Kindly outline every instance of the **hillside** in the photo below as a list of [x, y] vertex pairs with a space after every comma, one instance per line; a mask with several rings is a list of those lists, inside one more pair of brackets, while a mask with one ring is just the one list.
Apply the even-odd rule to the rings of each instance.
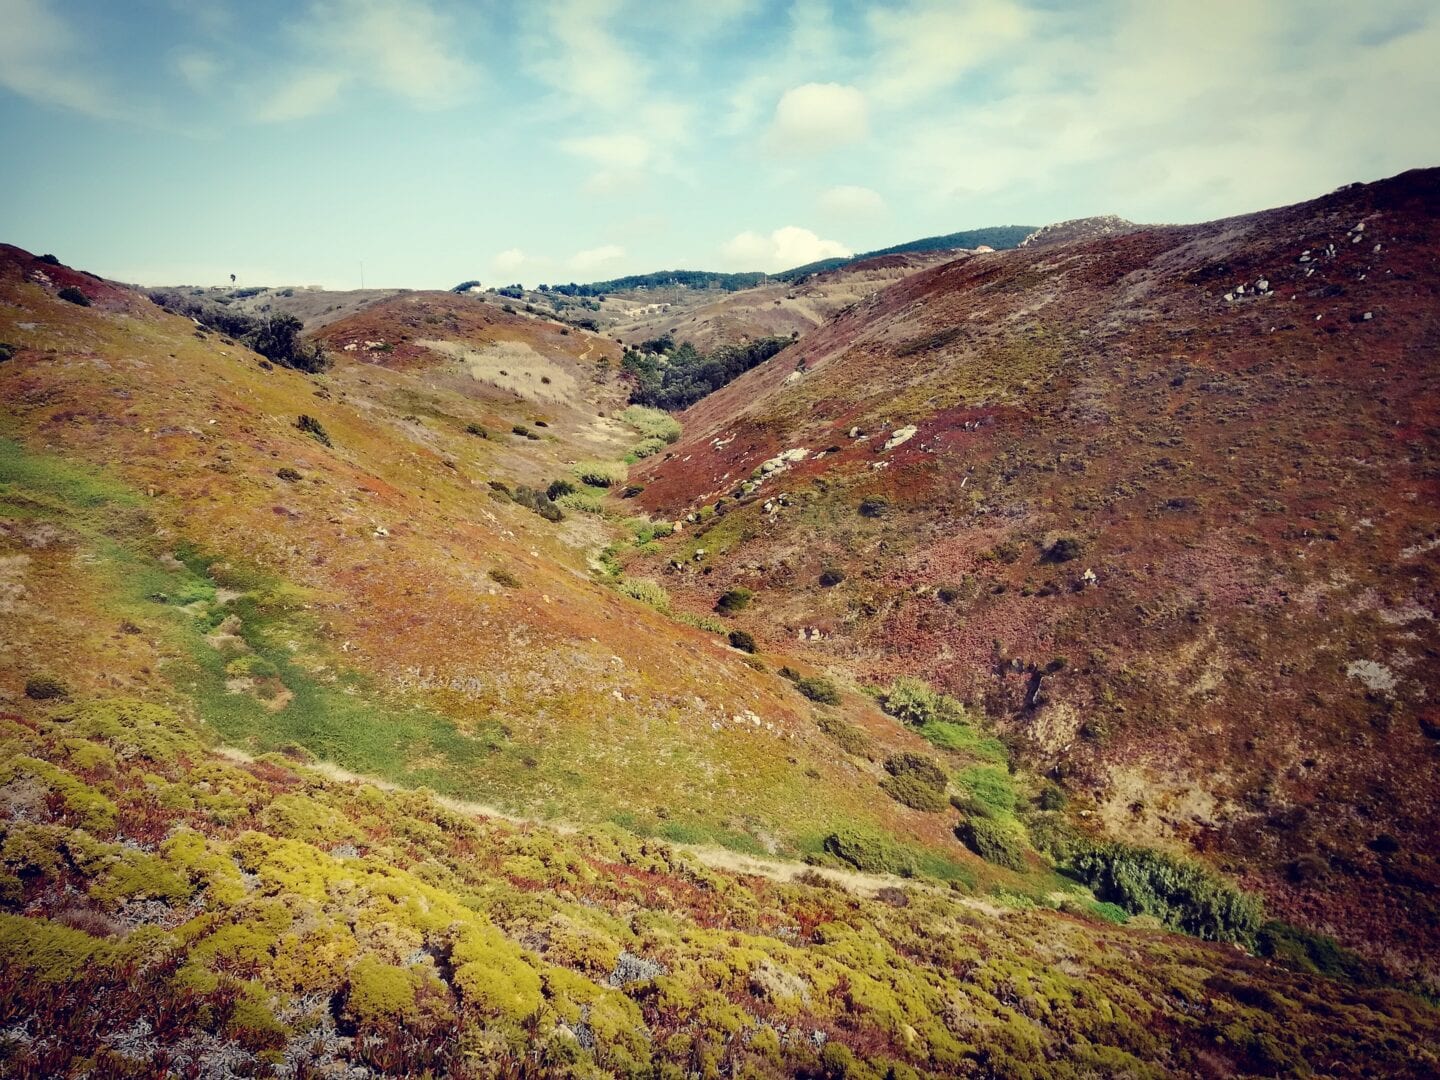
[[1440, 820], [1431, 794], [1440, 778], [1436, 601], [1436, 402], [1440, 340], [1440, 172], [1429, 170], [1342, 190], [1310, 203], [1205, 225], [1151, 229], [957, 259], [903, 278], [685, 412], [681, 442], [637, 471], [644, 507], [695, 524], [649, 562], [678, 602], [698, 611], [729, 587], [756, 593], [736, 622], [760, 642], [869, 685], [920, 674], [991, 718], [1030, 765], [1062, 785], [1077, 817], [1124, 838], [1196, 853], [1263, 894], [1270, 908], [1347, 943], [1396, 970], [1434, 980], [1440, 947]]
[[[362, 298], [311, 329], [330, 366], [296, 371], [122, 286], [6, 245], [0, 259], [0, 1075], [1025, 1077], [1435, 1074], [1440, 1061], [1432, 914], [1434, 764], [1432, 587], [1435, 273], [1435, 174], [1418, 174], [1254, 218], [1027, 251], [886, 255], [788, 287], [813, 330], [679, 417], [629, 406], [618, 341], [496, 297], [420, 291]], [[761, 320], [762, 302], [708, 317], [717, 336]], [[1364, 243], [1324, 248], [1363, 219]], [[1293, 289], [1288, 325], [1264, 317]]]
[[813, 274], [840, 269], [853, 264], [893, 255], [944, 252], [985, 247], [997, 250], [1006, 250], [1022, 245], [1028, 237], [1038, 232], [1035, 226], [996, 226], [922, 238], [844, 258], [828, 259], [793, 268], [772, 276], [784, 281], [795, 282]]

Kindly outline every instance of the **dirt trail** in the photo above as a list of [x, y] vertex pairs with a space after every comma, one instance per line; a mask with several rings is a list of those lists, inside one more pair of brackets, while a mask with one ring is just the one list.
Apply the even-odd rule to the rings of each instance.
[[[670, 849], [690, 854], [703, 865], [734, 874], [764, 877], [781, 883], [793, 881], [803, 874], [816, 875], [843, 886], [856, 895], [872, 897], [882, 889], [895, 888], [943, 893], [963, 905], [996, 916], [1005, 914], [1008, 909], [971, 897], [959, 896], [943, 888], [894, 875], [866, 873], [829, 867], [818, 867], [792, 860], [754, 856], [718, 846], [661, 840]], [[432, 794], [436, 802], [453, 812], [476, 817], [501, 819], [515, 824], [535, 826], [563, 834], [576, 834], [581, 828], [574, 824], [513, 814], [487, 804]], [[367, 784], [384, 791], [412, 790], [393, 782], [352, 772], [330, 762], [315, 761], [301, 766], [334, 782]], [[221, 746], [214, 751], [224, 758], [240, 763], [253, 762], [254, 756], [236, 748]]]

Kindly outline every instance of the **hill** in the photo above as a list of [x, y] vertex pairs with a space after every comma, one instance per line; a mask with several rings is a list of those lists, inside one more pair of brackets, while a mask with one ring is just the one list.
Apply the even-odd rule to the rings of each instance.
[[[827, 302], [857, 294], [819, 327], [680, 417], [627, 406], [620, 345], [531, 304], [433, 291], [369, 298], [311, 332], [312, 371], [272, 363], [221, 328], [161, 309], [140, 293], [12, 247], [0, 248], [0, 1067], [4, 1075], [902, 1076], [1434, 1075], [1440, 1054], [1426, 918], [1431, 851], [1428, 692], [1428, 576], [1434, 177], [1425, 174], [1251, 220], [1000, 255], [887, 255], [816, 281]], [[1278, 289], [1249, 292], [1257, 270], [1333, 293], [1294, 300], [1293, 329], [1260, 330]], [[1366, 241], [1283, 268], [1277, 254], [1362, 221]], [[1189, 789], [1215, 796], [1215, 829], [1171, 830]], [[1369, 312], [1327, 334], [1298, 319], [1362, 300]], [[1264, 803], [1235, 818], [1227, 785], [1253, 782]], [[1327, 343], [1370, 332], [1365, 368]], [[1282, 850], [1293, 839], [1326, 846], [1320, 866]], [[1285, 529], [1341, 507], [1314, 524], [1357, 546]], [[1294, 815], [1299, 790], [1327, 796], [1309, 815]]]
[[790, 282], [798, 281], [812, 274], [840, 269], [852, 264], [890, 255], [913, 254], [970, 249], [985, 246], [997, 250], [1006, 250], [1019, 246], [1037, 230], [1034, 226], [995, 226], [923, 238], [845, 258], [826, 259], [796, 267], [772, 276], [778, 279]]
[[1434, 472], [1440, 317], [1440, 172], [1431, 169], [1340, 191], [1307, 204], [1204, 225], [1152, 228], [956, 259], [903, 278], [680, 415], [686, 433], [668, 456], [641, 464], [644, 507], [694, 524], [650, 561], [677, 603], [696, 609], [719, 589], [746, 587], [756, 598], [739, 620], [764, 648], [785, 646], [818, 666], [879, 686], [900, 675], [921, 675], [991, 718], [1034, 770], [1056, 779], [1085, 819], [1117, 835], [1199, 855], [1262, 893], [1271, 907], [1401, 970], [1433, 979], [1440, 942], [1437, 776], [1436, 495]]

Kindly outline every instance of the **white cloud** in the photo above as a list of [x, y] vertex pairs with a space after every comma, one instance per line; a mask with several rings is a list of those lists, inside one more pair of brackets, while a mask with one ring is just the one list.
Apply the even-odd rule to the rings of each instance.
[[346, 74], [331, 70], [299, 71], [265, 98], [256, 111], [255, 118], [263, 123], [276, 123], [303, 119], [324, 111], [333, 105], [338, 98], [340, 90], [347, 80]]
[[333, 104], [343, 86], [350, 83], [373, 85], [419, 108], [439, 108], [454, 105], [465, 99], [478, 80], [480, 70], [456, 49], [454, 25], [434, 5], [423, 0], [315, 0], [292, 32], [307, 60], [281, 78], [281, 85], [266, 96], [255, 117], [263, 123], [299, 119], [324, 111]]
[[5, 29], [0, 35], [0, 86], [41, 103], [61, 106], [100, 118], [119, 119], [123, 112], [113, 97], [89, 72], [79, 56], [80, 42], [68, 23], [53, 12], [44, 0], [0, 0], [0, 25]]
[[576, 271], [590, 271], [597, 267], [620, 259], [625, 256], [625, 249], [618, 245], [611, 244], [579, 251], [569, 259], [569, 266]]
[[201, 92], [207, 91], [213, 87], [215, 80], [224, 67], [223, 63], [211, 53], [196, 49], [182, 49], [174, 55], [173, 60], [175, 69], [192, 89]]
[[866, 18], [875, 43], [874, 72], [869, 85], [878, 102], [893, 105], [904, 104], [955, 83], [974, 67], [1000, 57], [1008, 48], [1029, 38], [1037, 16], [1016, 0], [918, 0], [900, 8], [873, 8]]
[[521, 249], [511, 248], [497, 254], [492, 260], [492, 265], [498, 270], [505, 272], [518, 270], [531, 261]]
[[643, 85], [645, 68], [639, 57], [626, 49], [608, 27], [619, 8], [618, 0], [551, 0], [547, 3], [532, 3], [525, 8], [529, 23], [526, 45], [531, 73], [563, 96], [581, 107], [615, 109], [636, 99]]
[[751, 231], [741, 232], [722, 246], [722, 254], [731, 266], [750, 270], [777, 271], [832, 257], [848, 257], [852, 251], [837, 241], [822, 239], [810, 230], [791, 225], [777, 229], [767, 236]]
[[832, 187], [823, 192], [819, 199], [819, 208], [832, 216], [859, 219], [881, 216], [887, 209], [884, 199], [876, 192], [868, 187], [849, 185], [841, 185]]
[[808, 83], [786, 91], [778, 102], [769, 135], [770, 146], [780, 152], [796, 154], [818, 153], [864, 138], [868, 131], [867, 105], [864, 94], [855, 87], [833, 83]]

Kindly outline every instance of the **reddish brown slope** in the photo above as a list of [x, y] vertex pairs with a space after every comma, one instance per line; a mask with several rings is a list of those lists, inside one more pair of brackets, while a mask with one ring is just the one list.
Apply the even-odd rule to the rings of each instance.
[[[700, 606], [733, 583], [761, 591], [747, 625], [762, 641], [803, 636], [812, 659], [842, 661], [881, 681], [903, 671], [922, 674], [985, 706], [1115, 834], [1203, 850], [1268, 893], [1273, 908], [1411, 965], [1437, 953], [1438, 757], [1437, 572], [1440, 490], [1434, 465], [1440, 428], [1440, 170], [1340, 190], [1314, 202], [1205, 225], [1152, 229], [1080, 243], [961, 258], [894, 284], [690, 410], [673, 454], [644, 468], [645, 505], [678, 516], [723, 497], [722, 513], [666, 550], [670, 590]], [[810, 453], [749, 493], [741, 486], [768, 458], [793, 447]], [[862, 517], [855, 508], [868, 496], [889, 500], [882, 518]], [[816, 578], [827, 566], [845, 571], [844, 584], [821, 589]], [[887, 452], [879, 447], [912, 424], [916, 434]]]

